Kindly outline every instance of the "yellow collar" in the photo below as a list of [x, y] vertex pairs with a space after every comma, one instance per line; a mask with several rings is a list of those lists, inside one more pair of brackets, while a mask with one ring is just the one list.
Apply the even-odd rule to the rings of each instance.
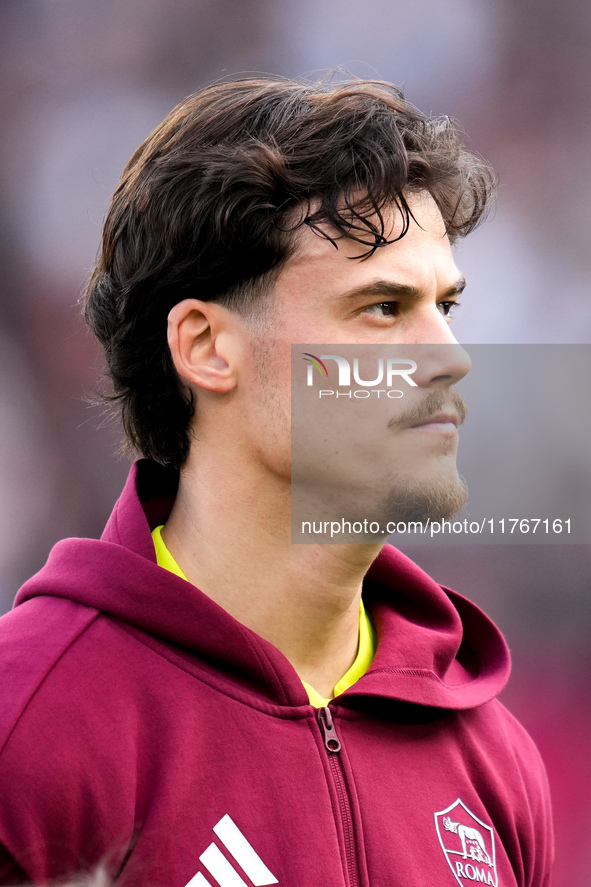
[[[368, 669], [374, 658], [377, 646], [377, 639], [375, 629], [361, 599], [360, 604], [359, 635], [359, 643], [356, 657], [351, 666], [335, 686], [333, 696], [339, 695], [356, 683]], [[161, 534], [162, 526], [158, 526], [152, 533], [158, 564], [183, 579], [188, 581], [186, 576], [166, 546]], [[317, 708], [325, 707], [331, 701], [321, 696], [312, 686], [302, 681], [304, 687], [308, 693], [310, 704]]]

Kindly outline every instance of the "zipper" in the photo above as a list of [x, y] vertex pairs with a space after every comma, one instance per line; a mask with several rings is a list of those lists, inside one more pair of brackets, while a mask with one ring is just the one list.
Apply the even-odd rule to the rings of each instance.
[[352, 814], [339, 755], [341, 748], [341, 743], [338, 737], [330, 708], [325, 707], [317, 710], [317, 717], [323, 738], [325, 747], [328, 753], [328, 760], [337, 794], [343, 830], [348, 874], [350, 887], [358, 887], [359, 883], [355, 846]]
[[341, 749], [341, 744], [338, 738], [334, 724], [332, 713], [328, 707], [318, 709], [318, 719], [323, 735], [325, 747], [330, 753], [338, 753]]

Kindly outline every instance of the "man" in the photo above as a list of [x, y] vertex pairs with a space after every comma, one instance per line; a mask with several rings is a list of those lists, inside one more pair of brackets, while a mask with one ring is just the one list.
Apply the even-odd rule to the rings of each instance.
[[433, 346], [418, 364], [412, 415], [394, 429], [391, 503], [418, 478], [425, 513], [452, 514], [465, 498], [454, 457], [463, 406], [452, 388], [470, 366], [450, 332], [448, 319], [464, 285], [449, 244], [475, 227], [491, 194], [489, 170], [461, 149], [450, 121], [427, 119], [388, 84], [356, 81], [334, 88], [263, 78], [214, 85], [180, 104], [135, 153], [123, 174], [105, 224], [103, 248], [85, 295], [86, 317], [105, 348], [108, 369], [129, 441], [147, 458], [135, 465], [101, 540], [66, 540], [55, 547], [45, 568], [19, 591], [15, 609], [2, 620], [3, 680], [0, 834], [5, 883], [43, 883], [100, 867], [123, 885], [294, 885], [310, 887], [484, 884], [547, 885], [552, 849], [548, 794], [543, 767], [528, 736], [495, 699], [508, 678], [509, 656], [498, 630], [474, 605], [438, 585], [381, 538], [362, 544], [292, 545], [290, 534], [290, 346], [294, 343]]

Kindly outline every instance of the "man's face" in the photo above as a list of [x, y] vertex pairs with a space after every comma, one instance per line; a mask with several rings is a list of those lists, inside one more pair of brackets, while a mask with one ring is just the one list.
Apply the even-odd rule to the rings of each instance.
[[[469, 358], [457, 344], [449, 328], [450, 316], [464, 283], [455, 263], [440, 213], [429, 195], [417, 195], [408, 201], [414, 216], [406, 235], [363, 260], [358, 259], [368, 248], [342, 237], [337, 247], [305, 226], [299, 234], [299, 247], [281, 272], [272, 292], [260, 304], [261, 322], [250, 325], [250, 345], [253, 355], [240, 404], [241, 416], [258, 457], [274, 475], [290, 479], [290, 405], [291, 345], [320, 343], [367, 346], [418, 345], [418, 370], [412, 375], [417, 384], [402, 401], [380, 401], [379, 409], [365, 401], [365, 420], [351, 422], [340, 408], [345, 404], [333, 403], [326, 413], [330, 428], [347, 438], [358, 457], [353, 470], [350, 458], [337, 459], [321, 429], [319, 440], [298, 438], [298, 452], [314, 453], [315, 462], [305, 467], [312, 490], [323, 488], [332, 501], [340, 489], [379, 492], [380, 502], [421, 501], [420, 512], [426, 517], [425, 499], [433, 500], [438, 515], [455, 513], [463, 503], [464, 489], [456, 470], [457, 429], [453, 421], [462, 419], [462, 407], [451, 387], [469, 371]], [[399, 233], [402, 221], [398, 212], [390, 213], [391, 239]], [[318, 437], [318, 423], [305, 423], [311, 430]], [[404, 518], [412, 516], [405, 505]], [[365, 496], [364, 507], [373, 507]]]

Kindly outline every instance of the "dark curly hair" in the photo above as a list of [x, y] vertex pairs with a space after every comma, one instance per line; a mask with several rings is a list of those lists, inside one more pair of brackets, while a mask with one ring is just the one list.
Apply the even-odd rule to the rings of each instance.
[[470, 232], [480, 220], [493, 192], [494, 174], [482, 160], [462, 149], [455, 127], [448, 118], [429, 118], [408, 103], [399, 89], [385, 82], [353, 80], [337, 85], [262, 77], [215, 83], [180, 103], [142, 144], [126, 166], [105, 220], [101, 252], [83, 297], [86, 320], [104, 348], [113, 391], [108, 399], [120, 409], [126, 436], [135, 449], [165, 465], [180, 467], [188, 454], [193, 401], [178, 381], [166, 340], [167, 316], [174, 305], [185, 298], [211, 299], [245, 313], [269, 290], [295, 245], [297, 227], [308, 225], [324, 237], [347, 236], [367, 246], [366, 257], [387, 243], [382, 211], [393, 204], [402, 212], [404, 237], [411, 217], [404, 194], [427, 190], [437, 203], [452, 241]]

